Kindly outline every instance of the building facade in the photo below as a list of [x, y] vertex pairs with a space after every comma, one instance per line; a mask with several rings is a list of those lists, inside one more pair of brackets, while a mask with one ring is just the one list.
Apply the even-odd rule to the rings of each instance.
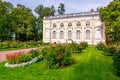
[[48, 17], [44, 17], [43, 22], [43, 42], [47, 43], [51, 42], [50, 43], [58, 42], [56, 43], [71, 43], [73, 41], [77, 43], [84, 42], [86, 42], [91, 45], [95, 45], [99, 43], [100, 42], [105, 42], [105, 29], [104, 25], [102, 25], [99, 14], [99, 12], [95, 12], [97, 11], [93, 12], [86, 12], [70, 14], [59, 15], [55, 16]]

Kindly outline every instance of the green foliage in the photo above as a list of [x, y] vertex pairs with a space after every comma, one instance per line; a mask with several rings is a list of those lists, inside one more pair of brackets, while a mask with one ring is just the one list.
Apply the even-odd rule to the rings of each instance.
[[31, 54], [33, 58], [38, 56], [39, 54], [37, 50], [31, 50], [29, 53]]
[[107, 46], [103, 43], [101, 42], [97, 44], [96, 47], [97, 49], [103, 51], [106, 47]]
[[36, 46], [36, 47], [40, 45], [42, 45], [42, 43], [31, 41], [22, 42], [20, 41], [2, 41], [4, 42], [0, 42], [0, 49], [4, 49], [15, 48], [27, 48]]
[[71, 56], [72, 52], [68, 49], [67, 48], [66, 46], [58, 45], [53, 45], [49, 48], [44, 48], [42, 52], [44, 57], [47, 61], [46, 64], [47, 64], [49, 68], [62, 68], [73, 63], [74, 61], [73, 57], [72, 59]]
[[39, 36], [42, 36], [40, 38], [42, 39], [43, 32], [42, 34], [43, 30], [43, 18], [49, 16], [54, 16], [56, 11], [55, 10], [54, 6], [53, 5], [50, 7], [45, 7], [44, 5], [40, 5], [35, 8], [35, 12], [38, 14], [38, 18], [36, 19], [37, 25], [36, 23], [37, 27], [35, 27], [39, 30], [35, 32], [39, 32], [37, 33], [36, 33], [39, 39]]
[[65, 10], [64, 6], [65, 7], [66, 6], [62, 3], [60, 3], [58, 7], [58, 13], [59, 15], [64, 14]]
[[119, 49], [118, 54], [116, 54], [113, 56], [114, 64], [114, 68], [117, 75], [120, 76], [120, 51]]
[[88, 43], [86, 42], [81, 42], [80, 44], [81, 48], [86, 49], [84, 48], [88, 47]]
[[106, 35], [106, 43], [109, 44], [114, 44], [119, 45], [120, 41], [120, 36], [119, 38], [120, 34], [119, 35], [120, 31], [120, 24], [119, 26], [120, 20], [120, 13], [119, 15], [120, 7], [120, 1], [118, 0], [112, 0], [114, 1], [110, 2], [110, 4], [105, 7], [101, 8], [100, 11], [100, 15], [101, 19], [104, 23], [106, 28], [105, 27], [106, 31], [105, 29]]
[[8, 19], [9, 19], [9, 14], [10, 14], [13, 7], [14, 6], [10, 3], [5, 1], [4, 2], [0, 1], [0, 40], [11, 40], [11, 34], [10, 30], [11, 32], [11, 27], [9, 26], [10, 24], [8, 23], [10, 23]]
[[106, 46], [103, 51], [104, 51], [104, 55], [111, 56], [112, 56], [118, 53], [118, 48], [115, 46]]
[[27, 53], [19, 52], [14, 53], [10, 54], [6, 54], [7, 62], [10, 64], [17, 64], [30, 61], [31, 59], [32, 61], [32, 58], [38, 57], [40, 61], [43, 60], [43, 56], [39, 55], [38, 51], [36, 50], [31, 50], [31, 51]]
[[83, 49], [82, 46], [74, 42], [73, 42], [69, 44], [66, 44], [66, 46], [70, 51], [71, 49], [72, 53], [80, 53], [82, 50]]
[[31, 10], [30, 9], [25, 7], [24, 5], [18, 4], [17, 7], [12, 10], [11, 14], [12, 20], [11, 25], [13, 28], [13, 32], [15, 32], [16, 38], [17, 39], [23, 41], [32, 39], [35, 34], [34, 33], [35, 22], [35, 18], [31, 12]]

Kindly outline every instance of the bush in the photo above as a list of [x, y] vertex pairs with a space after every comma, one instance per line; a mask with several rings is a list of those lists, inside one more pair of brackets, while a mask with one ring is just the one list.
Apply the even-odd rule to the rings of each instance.
[[106, 46], [103, 51], [104, 51], [104, 55], [110, 56], [114, 56], [113, 55], [118, 53], [118, 50], [116, 46]]
[[29, 52], [32, 56], [33, 57], [37, 57], [39, 54], [37, 50], [32, 50]]
[[88, 43], [86, 42], [81, 42], [80, 44], [81, 48], [86, 49], [84, 48], [88, 47]]
[[114, 64], [114, 68], [117, 75], [120, 76], [120, 51], [119, 49], [118, 54], [116, 54], [113, 56]]
[[42, 52], [44, 57], [47, 61], [46, 64], [47, 64], [49, 68], [62, 68], [73, 63], [74, 61], [72, 57], [71, 59], [71, 52], [72, 54], [71, 50], [67, 49], [65, 46], [59, 45], [53, 45], [49, 48], [44, 48]]
[[[20, 63], [29, 61], [38, 56], [38, 54], [36, 50], [31, 50], [30, 53], [25, 53], [19, 52], [11, 54], [6, 54], [6, 58], [8, 63], [11, 64], [19, 64]], [[41, 57], [40, 58], [41, 60]]]
[[40, 42], [28, 41], [23, 42], [19, 41], [2, 41], [4, 42], [0, 42], [0, 48], [2, 49], [15, 48], [27, 48], [35, 46], [39, 46], [41, 44], [37, 44]]
[[107, 46], [103, 43], [101, 42], [97, 44], [96, 47], [97, 49], [103, 51], [106, 47]]

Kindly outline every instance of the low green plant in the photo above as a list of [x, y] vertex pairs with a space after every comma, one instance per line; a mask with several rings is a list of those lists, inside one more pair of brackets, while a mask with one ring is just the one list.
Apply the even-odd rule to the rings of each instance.
[[88, 47], [88, 43], [86, 42], [80, 42], [80, 47], [84, 49], [87, 47]]
[[120, 48], [118, 51], [118, 54], [115, 54], [113, 57], [114, 65], [114, 69], [117, 75], [120, 76]]
[[110, 56], [114, 56], [113, 55], [118, 53], [118, 48], [115, 46], [110, 45], [112, 46], [107, 46], [103, 49], [104, 55]]
[[96, 47], [97, 49], [103, 51], [106, 47], [106, 45], [102, 42], [101, 42], [97, 44]]
[[73, 42], [69, 44], [64, 45], [68, 48], [68, 49], [72, 51], [72, 53], [80, 53], [81, 52], [83, 48], [78, 44], [74, 42]]

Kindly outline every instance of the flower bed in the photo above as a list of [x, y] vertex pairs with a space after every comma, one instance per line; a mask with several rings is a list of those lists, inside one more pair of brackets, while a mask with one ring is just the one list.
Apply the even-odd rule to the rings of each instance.
[[[6, 54], [7, 64], [6, 62], [5, 67], [9, 67], [12, 68], [25, 66], [29, 64], [33, 63], [39, 60], [39, 58], [40, 58], [41, 61], [42, 59], [42, 58], [39, 54], [38, 56], [38, 51], [34, 50], [32, 50], [28, 53], [25, 53], [19, 52], [11, 54]], [[39, 56], [40, 56], [40, 57], [39, 57]]]

